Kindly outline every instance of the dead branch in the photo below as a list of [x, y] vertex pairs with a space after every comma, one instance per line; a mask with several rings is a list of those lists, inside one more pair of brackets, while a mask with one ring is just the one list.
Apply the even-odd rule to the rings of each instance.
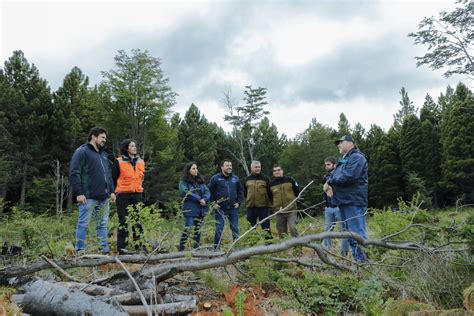
[[[157, 315], [165, 314], [188, 313], [195, 311], [197, 306], [196, 301], [188, 301], [186, 302], [168, 303], [155, 305], [151, 306], [153, 313]], [[146, 311], [143, 306], [135, 305], [128, 306], [124, 304], [122, 307], [124, 311], [128, 313], [128, 315], [146, 315]]]
[[140, 298], [148, 316], [152, 316], [152, 312], [149, 306], [148, 305], [146, 300], [137, 283], [133, 277], [127, 269], [123, 264], [118, 257], [115, 257], [115, 261], [119, 264], [126, 273], [130, 279], [139, 295]]
[[48, 259], [46, 256], [42, 255], [41, 254], [41, 258], [44, 260], [50, 265], [57, 270], [63, 275], [70, 280], [76, 282], [80, 282], [72, 276], [56, 264], [52, 259]]

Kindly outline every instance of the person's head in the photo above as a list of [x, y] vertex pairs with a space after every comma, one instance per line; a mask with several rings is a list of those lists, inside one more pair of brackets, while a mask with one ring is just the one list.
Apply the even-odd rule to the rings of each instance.
[[281, 166], [282, 165], [276, 164], [273, 167], [272, 171], [273, 175], [273, 177], [278, 178], [283, 177], [284, 172]]
[[335, 157], [331, 156], [325, 159], [324, 164], [326, 171], [331, 171], [335, 169], [337, 163], [337, 159]]
[[131, 157], [136, 156], [137, 152], [137, 147], [136, 142], [132, 139], [126, 139], [122, 141], [120, 149], [122, 155], [127, 155]]
[[260, 161], [252, 161], [251, 166], [251, 172], [253, 175], [257, 175], [261, 174], [261, 165]]
[[104, 147], [106, 142], [107, 134], [106, 130], [102, 128], [98, 127], [94, 127], [90, 129], [88, 136], [88, 142], [94, 146], [97, 149]]
[[183, 170], [183, 178], [185, 181], [192, 182], [198, 182], [202, 183], [202, 179], [199, 174], [198, 170], [197, 163], [193, 161], [186, 163]]
[[227, 176], [231, 174], [232, 172], [232, 161], [229, 159], [223, 159], [220, 164], [220, 167], [223, 174]]
[[348, 153], [349, 151], [355, 147], [355, 143], [353, 138], [352, 137], [348, 135], [345, 135], [335, 141], [336, 146], [338, 147], [340, 154], [344, 155]]

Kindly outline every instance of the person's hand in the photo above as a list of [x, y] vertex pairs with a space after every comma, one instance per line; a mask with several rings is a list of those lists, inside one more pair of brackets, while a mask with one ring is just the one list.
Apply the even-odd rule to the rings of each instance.
[[326, 195], [329, 197], [333, 197], [334, 194], [333, 191], [332, 187], [328, 187], [330, 188], [326, 191]]
[[206, 201], [203, 199], [202, 199], [199, 201], [201, 206], [205, 206], [206, 205]]
[[115, 193], [111, 193], [110, 197], [110, 201], [111, 203], [115, 203], [116, 201], [116, 197]]
[[332, 197], [333, 195], [333, 190], [331, 186], [326, 182], [323, 187], [323, 191], [325, 192], [328, 197]]
[[79, 195], [76, 197], [76, 201], [81, 204], [86, 204], [87, 202], [86, 196], [84, 195]]
[[239, 203], [235, 203], [234, 206], [234, 208], [239, 208], [240, 204], [239, 206]]

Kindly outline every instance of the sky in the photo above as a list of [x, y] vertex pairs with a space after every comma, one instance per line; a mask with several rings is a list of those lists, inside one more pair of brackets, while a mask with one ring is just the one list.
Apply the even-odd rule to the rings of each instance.
[[325, 125], [336, 128], [342, 111], [353, 127], [358, 121], [368, 130], [373, 123], [387, 130], [393, 122], [393, 115], [399, 110], [400, 90], [404, 86], [415, 106], [421, 107], [427, 92], [435, 99], [450, 85], [454, 86], [465, 78], [453, 76], [447, 79], [442, 76], [443, 71], [433, 71], [426, 66], [417, 67], [414, 57], [423, 55], [427, 47], [414, 45], [408, 33], [417, 31], [419, 22], [426, 16], [437, 16], [440, 11], [453, 9], [456, 1], [413, 1], [409, 0], [375, 1], [346, 0], [324, 1], [320, 0], [170, 1], [149, 0], [145, 1], [42, 1], [0, 0], [0, 61], [2, 66], [15, 50], [22, 50], [30, 63], [34, 63], [53, 91], [62, 85], [63, 78], [77, 65], [89, 78], [91, 85], [98, 84], [103, 78], [100, 72], [114, 69], [114, 57], [120, 48], [130, 53], [132, 49], [148, 50], [151, 55], [161, 59], [164, 74], [174, 92], [179, 93], [172, 111], [181, 113], [182, 118], [192, 102], [197, 105], [206, 118], [228, 129], [222, 118], [228, 112], [224, 102], [224, 93], [229, 92], [236, 103], [243, 104], [244, 90], [247, 85], [266, 88], [270, 121], [276, 125], [279, 132], [293, 138], [307, 128], [313, 118]]

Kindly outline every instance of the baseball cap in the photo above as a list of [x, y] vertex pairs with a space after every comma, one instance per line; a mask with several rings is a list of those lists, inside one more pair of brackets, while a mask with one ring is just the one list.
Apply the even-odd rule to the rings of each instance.
[[345, 141], [349, 141], [353, 143], [354, 143], [354, 139], [350, 136], [349, 135], [345, 135], [335, 141], [335, 145], [338, 145], [340, 142]]

